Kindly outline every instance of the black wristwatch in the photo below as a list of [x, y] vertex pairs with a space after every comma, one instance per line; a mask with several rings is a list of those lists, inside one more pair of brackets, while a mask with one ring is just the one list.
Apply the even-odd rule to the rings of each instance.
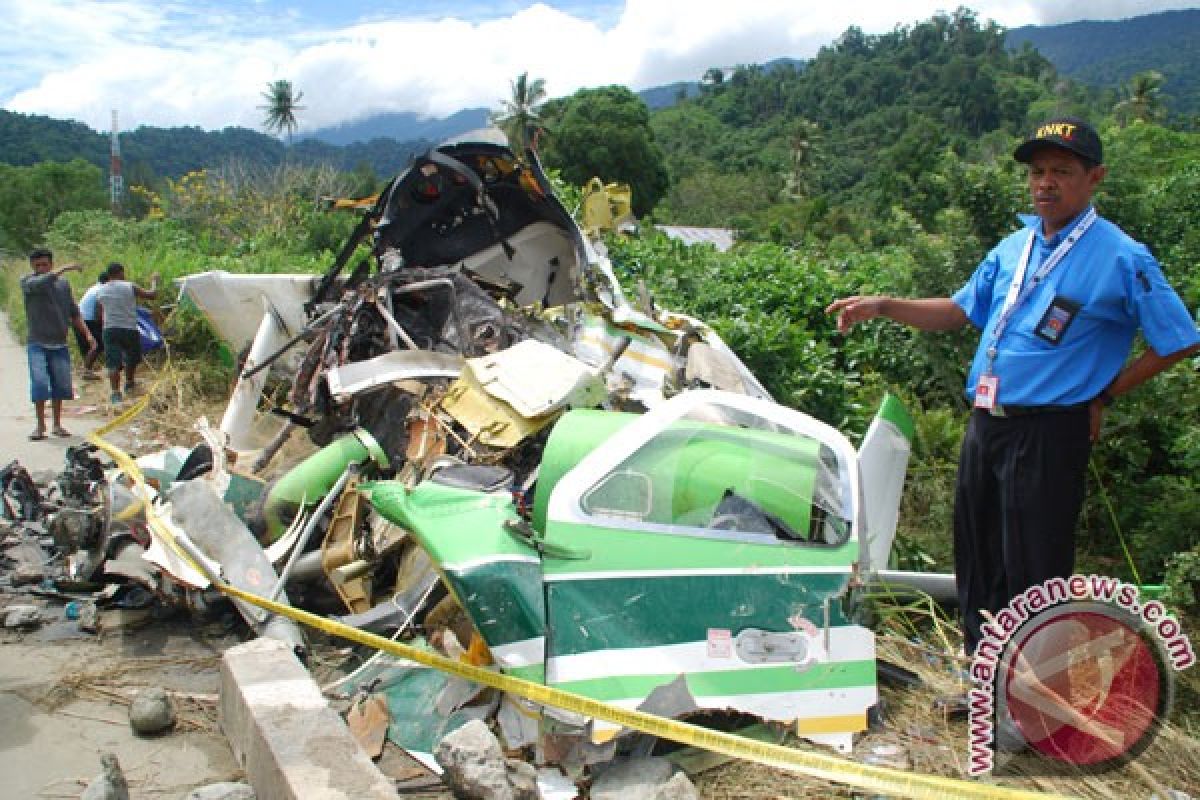
[[1105, 408], [1111, 407], [1115, 401], [1115, 397], [1106, 389], [1101, 391], [1097, 397]]

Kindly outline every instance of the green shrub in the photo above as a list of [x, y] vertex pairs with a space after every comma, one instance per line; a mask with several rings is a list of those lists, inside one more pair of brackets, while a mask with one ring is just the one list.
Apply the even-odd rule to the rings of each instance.
[[1168, 604], [1193, 616], [1200, 613], [1200, 544], [1191, 549], [1174, 555], [1167, 561], [1164, 579], [1167, 590], [1164, 599]]

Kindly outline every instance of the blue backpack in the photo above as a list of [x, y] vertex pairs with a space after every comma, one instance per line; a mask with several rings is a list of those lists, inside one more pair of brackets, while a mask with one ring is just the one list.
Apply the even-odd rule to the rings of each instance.
[[151, 314], [148, 309], [138, 306], [136, 310], [137, 318], [137, 327], [141, 343], [141, 348], [143, 353], [159, 349], [165, 345], [162, 333], [155, 323]]

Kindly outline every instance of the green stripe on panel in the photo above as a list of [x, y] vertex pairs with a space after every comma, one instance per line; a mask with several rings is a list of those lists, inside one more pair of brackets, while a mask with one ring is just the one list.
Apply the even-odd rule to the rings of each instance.
[[[875, 661], [864, 660], [816, 665], [800, 673], [793, 666], [787, 666], [691, 673], [684, 674], [690, 693], [695, 697], [700, 697], [839, 689], [875, 685]], [[552, 684], [557, 688], [606, 702], [632, 698], [646, 698], [654, 689], [678, 679], [678, 674], [659, 675], [627, 675]]]
[[503, 672], [509, 675], [540, 684], [545, 682], [545, 664], [534, 664], [520, 667], [504, 667]]

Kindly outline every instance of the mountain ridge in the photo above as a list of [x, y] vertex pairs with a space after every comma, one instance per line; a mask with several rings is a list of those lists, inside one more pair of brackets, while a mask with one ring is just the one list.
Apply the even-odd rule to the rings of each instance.
[[[232, 127], [208, 132], [192, 125], [169, 128], [141, 127], [121, 134], [127, 181], [149, 173], [163, 177], [176, 177], [196, 168], [213, 165], [231, 157], [268, 165], [281, 163], [285, 153], [300, 163], [329, 163], [348, 172], [365, 164], [382, 177], [401, 170], [412, 155], [445, 139], [487, 124], [488, 109], [472, 107], [443, 118], [423, 118], [413, 112], [387, 112], [298, 135], [289, 150], [278, 138], [245, 128]], [[1167, 106], [1177, 121], [1200, 112], [1200, 49], [1190, 45], [1200, 40], [1200, 9], [1137, 16], [1121, 21], [1083, 21], [1051, 26], [1027, 26], [1006, 32], [1005, 45], [1018, 51], [1026, 42], [1036, 47], [1062, 74], [1080, 82], [1110, 88], [1115, 94], [1135, 73], [1155, 68], [1166, 76]], [[108, 163], [108, 136], [78, 122], [0, 110], [0, 162], [18, 165], [82, 158], [105, 169]], [[698, 79], [649, 88], [638, 93], [654, 112], [674, 106], [681, 97], [695, 98], [704, 83]], [[784, 58], [761, 65], [766, 72], [785, 64], [802, 69], [810, 62]]]
[[1030, 43], [1065, 76], [1095, 87], [1118, 89], [1139, 72], [1155, 70], [1165, 76], [1163, 91], [1168, 97], [1168, 109], [1179, 115], [1200, 114], [1200, 16], [1200, 9], [1187, 9], [1136, 16], [1121, 20], [1097, 21], [1081, 21], [1051, 26], [1025, 26], [1007, 31], [1006, 42], [1011, 49], [1017, 49], [1026, 42]]

